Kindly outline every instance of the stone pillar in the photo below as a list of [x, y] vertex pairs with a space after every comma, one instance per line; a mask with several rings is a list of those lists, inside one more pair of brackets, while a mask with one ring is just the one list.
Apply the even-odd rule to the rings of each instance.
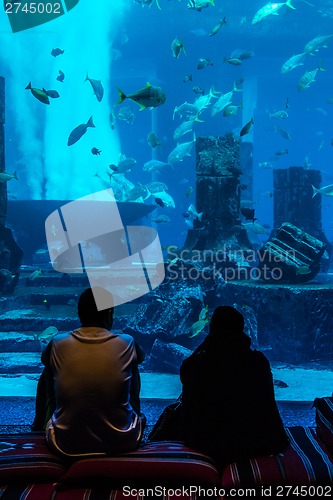
[[251, 248], [246, 231], [242, 228], [239, 217], [240, 211], [240, 177], [241, 173], [240, 164], [240, 141], [230, 133], [222, 137], [199, 137], [196, 141], [197, 164], [196, 169], [196, 208], [198, 213], [203, 212], [201, 221], [194, 220], [194, 229], [189, 231], [185, 246], [192, 240], [194, 250], [208, 250], [213, 252], [225, 248], [230, 250], [237, 249], [247, 249]]
[[240, 187], [243, 192], [241, 197], [245, 199], [253, 199], [253, 142], [248, 142], [242, 141], [240, 144], [240, 166], [242, 173], [240, 180]]
[[[5, 134], [4, 130], [5, 118], [5, 79], [0, 76], [0, 172], [5, 172]], [[5, 224], [7, 213], [7, 183], [0, 183], [0, 223]]]
[[[322, 196], [318, 195], [312, 198], [313, 192], [312, 185], [318, 188], [321, 187], [322, 178], [319, 170], [307, 170], [302, 167], [296, 167], [274, 170], [274, 228], [276, 229], [286, 222], [290, 223], [326, 244], [326, 250], [330, 256], [332, 248], [325, 235], [322, 228], [322, 214], [321, 210]], [[330, 261], [326, 258], [326, 265], [322, 266], [323, 270], [327, 270]]]

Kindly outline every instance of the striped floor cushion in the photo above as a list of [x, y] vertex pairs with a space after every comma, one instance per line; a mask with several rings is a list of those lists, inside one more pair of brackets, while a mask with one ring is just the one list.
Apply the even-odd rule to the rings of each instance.
[[319, 444], [312, 429], [300, 426], [296, 426], [285, 429], [290, 439], [290, 445], [282, 454], [269, 456], [259, 457], [249, 460], [236, 462], [231, 464], [224, 469], [222, 476], [222, 486], [227, 489], [240, 487], [245, 485], [254, 488], [264, 486], [295, 485], [299, 486], [314, 485], [329, 485], [333, 483], [333, 465], [325, 451]]
[[315, 398], [314, 405], [316, 409], [316, 415], [317, 435], [322, 441], [325, 445], [331, 454], [333, 454], [333, 397], [324, 397], [322, 398]]
[[191, 449], [179, 442], [174, 441], [170, 442], [165, 441], [145, 444], [138, 450], [117, 456], [101, 458], [91, 458], [81, 460], [72, 464], [60, 482], [65, 483], [69, 480], [86, 479], [90, 477], [96, 478], [100, 477], [121, 479], [160, 480], [172, 480], [191, 481], [196, 483], [202, 483], [219, 484], [220, 477], [215, 464], [213, 460], [207, 456]]
[[56, 480], [65, 473], [65, 469], [60, 458], [53, 454], [46, 445], [44, 434], [37, 435], [35, 434], [22, 434], [18, 435], [0, 435], [0, 485], [13, 481], [18, 482], [26, 480], [31, 483], [41, 481], [51, 481]]
[[[0, 496], [1, 500], [52, 500], [56, 487], [56, 483], [45, 483], [25, 484], [21, 485], [20, 483], [16, 484], [17, 483], [6, 486], [0, 486]], [[77, 498], [83, 500], [83, 496]], [[71, 500], [68, 496], [66, 500]]]

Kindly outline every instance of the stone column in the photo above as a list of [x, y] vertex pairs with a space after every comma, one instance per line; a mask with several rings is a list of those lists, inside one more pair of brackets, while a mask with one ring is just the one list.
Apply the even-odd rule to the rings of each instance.
[[[0, 76], [0, 172], [5, 172], [5, 134], [4, 130], [5, 118], [5, 79]], [[7, 183], [0, 183], [0, 222], [5, 225], [7, 213]]]
[[249, 199], [253, 199], [253, 142], [248, 142], [242, 141], [240, 144], [240, 165], [242, 173], [240, 180], [241, 185], [240, 186], [243, 191], [242, 198]]
[[201, 221], [194, 220], [194, 230], [189, 230], [185, 246], [193, 240], [193, 249], [215, 251], [225, 248], [230, 250], [239, 249], [247, 249], [251, 248], [246, 231], [242, 228], [239, 217], [240, 211], [240, 177], [241, 173], [240, 164], [240, 141], [230, 133], [222, 137], [199, 137], [196, 141], [196, 208], [198, 213], [203, 212]]

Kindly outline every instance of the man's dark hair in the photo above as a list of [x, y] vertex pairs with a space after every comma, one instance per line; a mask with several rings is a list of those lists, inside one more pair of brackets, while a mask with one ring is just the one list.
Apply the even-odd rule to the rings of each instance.
[[[103, 320], [110, 310], [114, 311], [112, 306], [113, 302], [113, 298], [111, 293], [104, 289], [100, 287], [87, 288], [80, 296], [78, 303], [78, 315], [82, 325], [89, 326], [99, 325], [103, 323]], [[111, 306], [104, 309], [99, 311], [96, 304], [95, 297], [103, 298], [103, 303], [107, 303]]]
[[218, 306], [214, 311], [211, 321], [210, 325], [210, 329], [211, 333], [218, 332], [225, 333], [238, 331], [243, 333], [244, 325], [244, 318], [242, 314], [238, 310], [233, 307], [229, 306]]

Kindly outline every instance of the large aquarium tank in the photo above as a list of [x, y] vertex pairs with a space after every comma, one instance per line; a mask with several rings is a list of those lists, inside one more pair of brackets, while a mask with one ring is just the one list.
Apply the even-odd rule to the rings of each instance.
[[333, 0], [288, 0], [276, 3], [263, 0], [63, 0], [2, 3], [0, 18], [0, 345], [0, 397], [34, 397], [41, 369], [40, 353], [52, 336], [78, 326], [76, 306], [79, 294], [88, 286], [98, 284], [112, 290], [116, 299], [114, 330], [132, 334], [148, 354], [141, 368], [143, 398], [175, 399], [181, 391], [178, 372], [182, 361], [201, 343], [208, 331], [211, 314], [218, 305], [234, 305], [243, 315], [253, 348], [263, 351], [271, 363], [278, 401], [308, 401], [333, 393], [333, 338], [332, 325], [333, 287], [332, 261], [333, 159]]

